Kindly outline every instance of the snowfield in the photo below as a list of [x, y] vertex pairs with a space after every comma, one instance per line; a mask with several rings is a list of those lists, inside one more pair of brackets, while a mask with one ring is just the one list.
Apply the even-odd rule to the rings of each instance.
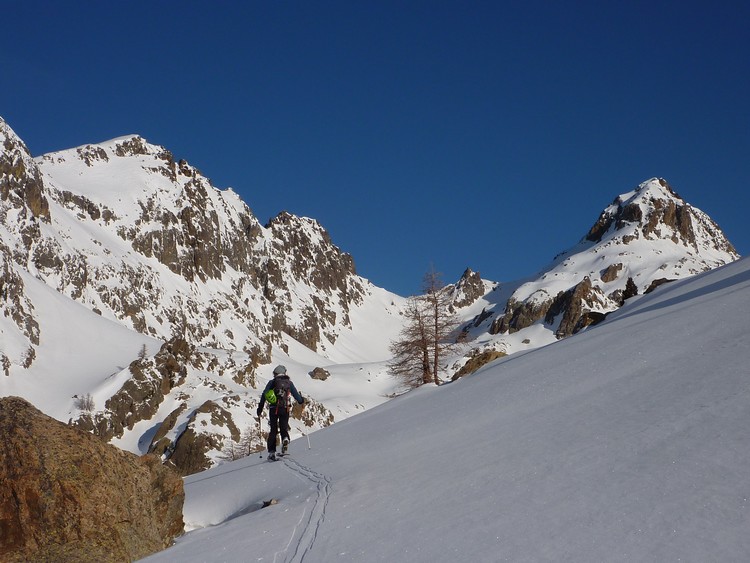
[[[424, 387], [292, 442], [290, 456], [274, 464], [254, 455], [186, 478], [185, 533], [174, 546], [145, 561], [217, 562], [452, 561], [569, 561], [573, 562], [636, 561], [748, 562], [750, 555], [750, 261], [744, 259], [714, 271], [661, 287], [650, 295], [634, 298], [605, 322], [552, 345], [501, 359], [468, 377], [441, 387]], [[279, 503], [262, 509], [271, 498]]]

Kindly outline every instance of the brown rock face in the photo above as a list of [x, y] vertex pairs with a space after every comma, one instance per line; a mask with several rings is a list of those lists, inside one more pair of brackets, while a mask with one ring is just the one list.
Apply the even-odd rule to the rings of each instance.
[[43, 184], [39, 170], [35, 167], [27, 148], [16, 136], [9, 131], [4, 121], [0, 118], [0, 138], [2, 145], [0, 152], [0, 200], [9, 200], [25, 217], [29, 214], [49, 223], [49, 204], [44, 193]]
[[0, 562], [34, 561], [47, 562], [118, 562], [135, 560], [165, 548], [183, 529], [182, 509], [184, 498], [183, 483], [177, 474], [164, 467], [155, 456], [139, 457], [106, 444], [96, 437], [72, 428], [43, 414], [26, 401], [16, 397], [0, 398], [0, 546]]
[[555, 333], [558, 338], [564, 338], [574, 334], [589, 325], [603, 320], [603, 315], [591, 314], [590, 309], [603, 301], [604, 297], [598, 287], [593, 287], [590, 279], [588, 276], [566, 292], [560, 292], [556, 297], [545, 316], [545, 322], [552, 325], [558, 315], [562, 315], [559, 326]]
[[499, 358], [506, 356], [505, 352], [494, 350], [487, 350], [477, 354], [468, 360], [464, 366], [457, 371], [451, 378], [454, 381], [462, 377], [475, 372], [481, 367]]
[[514, 333], [530, 326], [539, 319], [546, 315], [553, 300], [550, 299], [539, 302], [532, 301], [520, 302], [511, 297], [507, 302], [505, 314], [501, 317], [496, 318], [493, 322], [490, 329], [490, 334], [496, 334], [505, 332]]
[[311, 378], [324, 381], [330, 376], [330, 372], [321, 367], [316, 367], [309, 374]]
[[464, 307], [471, 304], [484, 295], [485, 289], [479, 272], [475, 272], [467, 268], [458, 282], [454, 291], [454, 306], [459, 307]]
[[185, 476], [208, 469], [212, 464], [208, 454], [211, 450], [221, 450], [223, 446], [223, 440], [222, 436], [208, 432], [202, 432], [196, 428], [196, 418], [202, 415], [210, 417], [212, 425], [228, 427], [232, 438], [235, 442], [239, 442], [241, 434], [228, 411], [213, 401], [208, 400], [191, 414], [187, 428], [177, 440], [169, 460], [173, 465], [176, 471]]

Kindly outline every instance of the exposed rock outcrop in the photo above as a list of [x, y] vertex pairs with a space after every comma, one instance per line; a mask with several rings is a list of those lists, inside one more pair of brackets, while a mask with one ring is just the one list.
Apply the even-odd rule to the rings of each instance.
[[38, 323], [34, 316], [34, 307], [24, 291], [25, 286], [22, 278], [13, 266], [12, 262], [9, 258], [10, 251], [0, 240], [0, 307], [7, 318], [11, 319], [19, 331], [21, 338], [25, 339], [31, 349], [33, 345], [38, 345], [40, 333]]
[[[259, 277], [266, 296], [278, 310], [284, 304], [291, 304], [298, 313], [294, 321], [284, 312], [277, 315], [278, 328], [313, 350], [318, 350], [318, 345], [324, 337], [333, 344], [337, 338], [336, 325], [350, 326], [349, 309], [352, 305], [361, 304], [366, 292], [365, 284], [357, 277], [353, 257], [333, 246], [328, 233], [316, 220], [298, 217], [282, 211], [266, 225], [269, 235], [269, 257], [266, 263], [265, 274]], [[313, 294], [305, 301], [300, 300], [301, 287], [315, 288]]]
[[473, 272], [471, 269], [467, 268], [460, 279], [454, 287], [452, 293], [453, 306], [459, 308], [470, 305], [483, 296], [487, 291], [481, 277], [480, 272]]
[[224, 437], [218, 433], [202, 432], [196, 430], [198, 416], [207, 417], [215, 425], [229, 427], [232, 439], [236, 442], [240, 440], [240, 433], [232, 420], [231, 414], [211, 400], [206, 402], [193, 412], [188, 421], [188, 427], [182, 432], [174, 445], [173, 451], [169, 457], [170, 462], [181, 475], [189, 475], [210, 468], [212, 463], [208, 454], [212, 451], [222, 451], [224, 443]]
[[153, 418], [166, 394], [184, 381], [185, 374], [195, 349], [181, 338], [174, 338], [163, 345], [154, 358], [145, 358], [134, 360], [129, 367], [131, 376], [115, 394], [105, 402], [105, 410], [94, 413], [84, 412], [71, 423], [85, 431], [92, 432], [107, 441], [115, 437], [122, 437], [125, 429], [132, 429], [135, 423]]
[[329, 371], [323, 368], [319, 367], [315, 367], [309, 374], [311, 378], [319, 380], [324, 381], [331, 375]]
[[[28, 350], [21, 356], [9, 354], [7, 349], [0, 350], [0, 371], [8, 376], [11, 364], [15, 363], [28, 368], [35, 358], [34, 346], [38, 345], [40, 336], [38, 323], [34, 316], [33, 306], [25, 293], [25, 284], [16, 269], [16, 264], [26, 264], [30, 257], [32, 246], [37, 245], [41, 237], [40, 222], [49, 222], [49, 203], [45, 195], [41, 175], [26, 146], [0, 117], [0, 226], [0, 236], [10, 224], [14, 224], [16, 240], [8, 240], [4, 235], [0, 240], [0, 313], [13, 321], [18, 332], [16, 338], [24, 343], [16, 347]], [[11, 334], [4, 337], [11, 338]]]
[[505, 310], [504, 315], [495, 319], [490, 328], [490, 334], [496, 334], [507, 332], [513, 333], [528, 327], [538, 320], [546, 315], [553, 301], [546, 292], [542, 290], [530, 298], [523, 301], [518, 301], [512, 297], [508, 301]]
[[182, 401], [158, 426], [147, 451], [163, 458], [182, 475], [188, 475], [211, 467], [215, 460], [215, 454], [221, 451], [226, 440], [240, 441], [240, 434], [231, 411], [249, 416], [258, 403], [230, 392], [230, 382], [254, 387], [255, 381], [252, 357], [247, 365], [236, 365], [231, 357], [221, 360], [208, 351], [199, 351], [183, 339], [176, 337], [165, 343], [154, 357], [145, 356], [132, 362], [128, 368], [129, 377], [118, 391], [107, 401], [103, 410], [93, 412], [83, 411], [71, 421], [72, 425], [97, 435], [108, 441], [115, 437], [122, 437], [126, 430], [131, 430], [140, 421], [154, 419], [164, 399], [170, 392], [183, 388], [188, 371], [208, 370], [227, 377], [227, 384], [211, 384], [213, 394], [223, 397], [219, 400], [208, 400], [190, 411], [188, 406], [189, 396], [188, 391], [179, 395]]
[[0, 399], [0, 507], [0, 560], [9, 562], [32, 561], [78, 562], [85, 561], [110, 562], [132, 561], [165, 548], [183, 531], [182, 507], [184, 499], [183, 482], [176, 473], [162, 465], [156, 456], [139, 457], [106, 444], [96, 437], [65, 425], [43, 414], [22, 398], [7, 397]]
[[44, 192], [44, 186], [41, 175], [26, 146], [7, 125], [0, 117], [0, 142], [2, 146], [0, 152], [0, 200], [9, 201], [13, 207], [21, 212], [22, 219], [26, 221], [32, 221], [37, 218], [49, 223], [50, 215], [49, 203]]
[[572, 335], [589, 325], [601, 320], [603, 316], [591, 315], [592, 310], [599, 310], [604, 306], [606, 299], [599, 288], [593, 286], [590, 278], [587, 276], [578, 284], [566, 292], [560, 292], [552, 303], [545, 317], [545, 322], [550, 325], [554, 323], [557, 317], [561, 315], [558, 327], [555, 334], [559, 339]]
[[499, 358], [506, 356], [504, 352], [496, 350], [485, 350], [474, 355], [452, 376], [451, 380], [454, 381], [460, 378], [473, 373], [485, 365]]

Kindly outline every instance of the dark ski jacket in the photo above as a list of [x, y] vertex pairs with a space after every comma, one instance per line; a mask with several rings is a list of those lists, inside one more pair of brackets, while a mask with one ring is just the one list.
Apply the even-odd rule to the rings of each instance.
[[[266, 401], [265, 396], [266, 392], [274, 388], [278, 380], [282, 378], [289, 380], [290, 392], [294, 399], [300, 404], [304, 404], [304, 400], [289, 377], [289, 376], [285, 374], [275, 375], [274, 378], [269, 381], [261, 394], [260, 402], [257, 411], [261, 413]], [[271, 409], [275, 408], [275, 405], [270, 405]]]

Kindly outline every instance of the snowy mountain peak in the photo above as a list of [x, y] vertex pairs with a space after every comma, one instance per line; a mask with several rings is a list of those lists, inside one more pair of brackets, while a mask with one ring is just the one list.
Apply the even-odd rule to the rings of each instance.
[[519, 348], [519, 342], [534, 346], [549, 343], [551, 334], [556, 338], [565, 337], [601, 320], [632, 296], [649, 292], [662, 283], [691, 276], [737, 260], [739, 256], [716, 223], [701, 211], [685, 202], [664, 179], [653, 178], [642, 183], [636, 188], [619, 196], [602, 211], [597, 221], [578, 244], [556, 256], [552, 263], [537, 276], [513, 288], [509, 298], [484, 312], [486, 330], [495, 337], [483, 345], [509, 353]]
[[703, 253], [713, 250], [719, 253], [716, 265], [724, 264], [726, 255], [736, 255], [736, 251], [723, 234], [718, 226], [704, 213], [686, 203], [664, 179], [653, 178], [637, 186], [635, 190], [618, 196], [613, 203], [604, 210], [597, 221], [586, 236], [585, 241], [601, 243], [607, 240], [614, 240], [626, 244], [641, 238], [652, 240], [670, 240], [675, 244], [681, 245]]
[[667, 199], [677, 199], [684, 202], [682, 197], [671, 187], [665, 179], [655, 177], [643, 182], [633, 190], [617, 197], [613, 205], [626, 205], [637, 201]]
[[[97, 143], [89, 144], [45, 155], [50, 160], [54, 160], [56, 156], [71, 155], [75, 154], [90, 167], [96, 160], [106, 162], [115, 157], [149, 156], [161, 158], [170, 153], [164, 147], [150, 143], [144, 138], [137, 134], [130, 134]], [[93, 156], [90, 162], [85, 162], [88, 158]]]

